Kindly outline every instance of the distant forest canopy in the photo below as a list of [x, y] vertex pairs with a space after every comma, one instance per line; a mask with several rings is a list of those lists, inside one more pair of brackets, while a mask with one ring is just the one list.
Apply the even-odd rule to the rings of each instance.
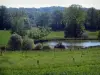
[[[34, 8], [23, 8], [25, 7], [18, 8], [8, 8], [4, 6], [0, 6], [0, 30], [6, 29], [10, 29], [15, 26], [12, 25], [17, 21], [15, 19], [21, 20], [20, 21], [23, 22], [21, 21], [23, 17], [24, 19], [24, 23], [22, 23], [22, 27], [23, 25], [25, 29], [26, 28], [34, 27], [38, 26], [51, 27], [53, 31], [60, 31], [65, 29], [67, 23], [64, 22], [64, 17], [68, 16], [63, 14], [65, 13], [63, 12], [66, 12], [68, 8], [66, 7], [54, 6], [50, 7]], [[94, 8], [83, 8], [82, 6], [82, 10], [86, 13], [85, 21], [83, 25], [84, 25], [85, 29], [93, 31], [99, 30], [100, 28], [100, 10], [98, 10]], [[18, 22], [19, 24], [20, 22], [18, 20]]]

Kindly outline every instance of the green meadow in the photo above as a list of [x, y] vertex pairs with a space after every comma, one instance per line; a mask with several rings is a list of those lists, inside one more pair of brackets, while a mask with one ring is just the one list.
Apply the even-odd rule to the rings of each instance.
[[62, 51], [57, 49], [54, 51], [55, 50], [39, 51], [9, 51], [3, 52], [3, 54], [4, 55], [0, 56], [0, 75], [100, 75], [100, 48], [91, 48], [87, 49], [73, 50], [64, 50]]
[[6, 45], [7, 44], [9, 39], [11, 35], [10, 31], [2, 30], [0, 30], [0, 45]]

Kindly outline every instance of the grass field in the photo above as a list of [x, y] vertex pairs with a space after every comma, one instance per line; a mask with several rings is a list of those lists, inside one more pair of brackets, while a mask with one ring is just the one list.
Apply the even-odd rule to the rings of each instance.
[[43, 38], [47, 38], [50, 39], [55, 38], [64, 38], [64, 32], [62, 31], [53, 31], [47, 36]]
[[[62, 38], [64, 38], [64, 32], [62, 31], [59, 31], [55, 32], [51, 32], [48, 36], [44, 37], [50, 39], [55, 38], [59, 38], [57, 39]], [[98, 31], [93, 32], [87, 31], [86, 31], [88, 34], [89, 38], [96, 38], [97, 40], [98, 32]]]
[[0, 75], [100, 75], [100, 49], [98, 48], [89, 48], [91, 49], [74, 50], [70, 51], [70, 50], [61, 51], [57, 51], [57, 49], [54, 53], [54, 51], [44, 52], [46, 51], [33, 51], [23, 52], [17, 51], [13, 52], [9, 51], [10, 52], [4, 52], [2, 57], [1, 55], [0, 58]]
[[98, 31], [93, 32], [87, 31], [87, 32], [89, 36], [89, 38], [97, 38], [98, 36]]
[[7, 44], [10, 37], [11, 36], [10, 31], [8, 31], [0, 30], [0, 45], [6, 45]]

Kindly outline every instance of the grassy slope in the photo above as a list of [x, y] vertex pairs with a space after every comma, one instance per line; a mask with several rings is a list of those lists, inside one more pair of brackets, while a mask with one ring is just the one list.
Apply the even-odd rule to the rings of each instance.
[[6, 45], [9, 39], [11, 34], [10, 35], [10, 31], [8, 31], [0, 30], [0, 45]]
[[[2, 55], [4, 56], [0, 56], [0, 73], [1, 73], [0, 75], [100, 75], [100, 49], [98, 48], [89, 48], [91, 49], [81, 50], [77, 50], [69, 51], [71, 50], [63, 51], [56, 51], [54, 54], [54, 51], [45, 52], [43, 51], [38, 51], [22, 52], [24, 53], [20, 52], [6, 52]], [[37, 64], [37, 60], [39, 60], [39, 65]]]

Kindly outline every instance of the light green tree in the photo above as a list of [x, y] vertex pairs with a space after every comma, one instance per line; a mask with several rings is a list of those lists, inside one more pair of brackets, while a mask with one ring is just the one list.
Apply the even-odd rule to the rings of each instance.
[[11, 13], [12, 17], [11, 16], [12, 20], [12, 26], [11, 31], [12, 33], [16, 33], [22, 36], [24, 36], [28, 33], [26, 31], [27, 29], [25, 28], [30, 28], [29, 25], [29, 23], [27, 15], [22, 11], [16, 10], [18, 11], [15, 11]]

